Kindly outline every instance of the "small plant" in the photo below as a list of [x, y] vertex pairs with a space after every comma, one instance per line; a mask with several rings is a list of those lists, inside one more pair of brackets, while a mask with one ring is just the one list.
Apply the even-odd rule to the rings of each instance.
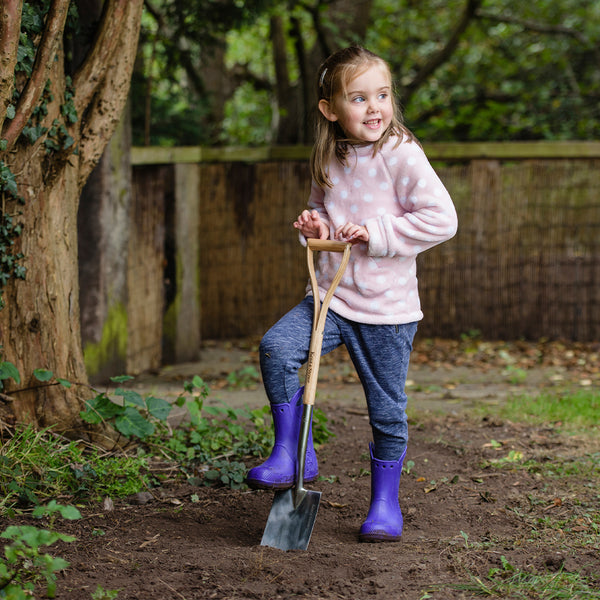
[[4, 380], [12, 378], [18, 385], [20, 382], [20, 376], [19, 372], [15, 366], [11, 363], [7, 361], [2, 361], [4, 362], [0, 362], [0, 392], [4, 387]]
[[[45, 586], [45, 597], [54, 598], [56, 593], [56, 573], [67, 568], [70, 563], [59, 557], [54, 557], [42, 551], [45, 546], [50, 546], [58, 541], [71, 542], [76, 538], [53, 531], [32, 526], [8, 526], [0, 537], [8, 541], [4, 548], [4, 558], [0, 559], [0, 598], [7, 598], [18, 600], [34, 597], [34, 590], [41, 585]], [[50, 516], [51, 525], [57, 513], [68, 519], [77, 519], [82, 517], [76, 508], [59, 505], [54, 502], [45, 507], [38, 507], [34, 513], [36, 517]]]
[[504, 374], [507, 378], [511, 384], [516, 385], [524, 383], [527, 378], [527, 370], [517, 367], [513, 365], [507, 365], [504, 370]]
[[407, 474], [408, 475], [411, 473], [415, 466], [415, 462], [411, 460], [407, 460], [403, 465], [402, 472]]
[[[127, 438], [136, 437], [142, 440], [154, 434], [157, 423], [165, 423], [172, 408], [171, 404], [165, 400], [150, 395], [144, 398], [133, 390], [118, 388], [113, 393], [122, 400], [118, 403], [103, 392], [98, 394], [92, 399], [85, 402], [86, 410], [81, 412], [82, 419], [91, 424], [109, 423], [117, 431]], [[111, 378], [114, 383], [123, 383], [133, 378], [128, 376], [120, 376]]]
[[96, 589], [91, 596], [92, 600], [113, 600], [118, 597], [119, 590], [104, 590], [103, 586], [98, 585]]
[[229, 387], [237, 389], [251, 389], [255, 387], [260, 380], [260, 375], [258, 371], [254, 366], [248, 365], [227, 375], [227, 382]]
[[273, 435], [265, 417], [269, 411], [268, 407], [253, 410], [232, 408], [227, 406], [204, 406], [205, 401], [209, 393], [209, 388], [201, 378], [197, 376], [191, 382], [184, 382], [184, 389], [191, 397], [181, 397], [175, 402], [179, 406], [185, 406], [189, 414], [189, 421], [182, 424], [168, 436], [160, 435], [154, 436], [149, 442], [152, 446], [159, 447], [174, 461], [180, 464], [181, 469], [193, 482], [208, 485], [220, 484], [235, 488], [242, 487], [246, 468], [241, 458], [251, 456], [261, 456], [268, 451], [273, 442]]

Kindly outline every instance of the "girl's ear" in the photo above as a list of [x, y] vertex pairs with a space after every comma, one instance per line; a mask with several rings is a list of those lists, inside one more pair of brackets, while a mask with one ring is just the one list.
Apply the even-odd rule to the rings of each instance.
[[331, 106], [330, 102], [324, 99], [321, 99], [318, 104], [318, 107], [321, 113], [324, 115], [326, 119], [333, 122], [338, 120], [338, 117], [333, 110]]

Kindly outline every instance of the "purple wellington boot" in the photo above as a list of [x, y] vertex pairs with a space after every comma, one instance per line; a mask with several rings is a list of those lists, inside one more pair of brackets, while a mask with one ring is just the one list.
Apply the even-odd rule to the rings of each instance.
[[[292, 487], [296, 479], [296, 469], [299, 435], [303, 410], [301, 399], [304, 387], [301, 387], [291, 399], [289, 404], [281, 404], [271, 405], [275, 438], [275, 443], [271, 454], [265, 462], [249, 471], [246, 478], [246, 482], [251, 488], [272, 489], [287, 489]], [[318, 466], [316, 454], [313, 445], [312, 428], [311, 424], [307, 446], [304, 481], [309, 482], [314, 480], [318, 475]]]
[[403, 463], [406, 453], [406, 448], [398, 461], [382, 461], [373, 457], [373, 443], [369, 445], [371, 458], [371, 503], [367, 517], [360, 530], [359, 537], [360, 542], [391, 542], [400, 540], [403, 528], [403, 518], [398, 499], [399, 485]]

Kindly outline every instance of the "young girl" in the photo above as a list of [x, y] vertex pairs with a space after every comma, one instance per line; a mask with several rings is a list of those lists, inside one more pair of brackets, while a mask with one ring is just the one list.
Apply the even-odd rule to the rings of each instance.
[[[399, 541], [404, 525], [398, 499], [400, 477], [408, 441], [405, 386], [409, 357], [421, 312], [416, 275], [416, 255], [454, 236], [458, 220], [451, 198], [428, 161], [419, 143], [402, 123], [400, 112], [394, 100], [390, 68], [384, 60], [364, 48], [353, 46], [334, 53], [320, 67], [317, 80], [319, 96], [315, 146], [311, 158], [312, 184], [308, 206], [293, 223], [304, 244], [307, 238], [336, 239], [353, 243], [350, 262], [330, 304], [322, 345], [323, 355], [345, 343], [365, 391], [373, 439], [369, 445], [371, 458], [371, 505], [358, 535], [361, 541]], [[313, 298], [308, 287], [306, 297], [267, 332], [260, 345], [261, 372], [274, 419], [275, 445], [268, 461], [250, 470], [246, 480], [252, 487], [282, 489], [291, 487], [295, 480], [296, 456], [302, 409], [302, 393], [297, 371], [307, 360], [313, 316]], [[323, 298], [342, 258], [339, 253], [321, 252], [318, 264], [319, 292]], [[305, 467], [305, 481], [314, 480], [318, 474], [317, 460], [310, 436]]]

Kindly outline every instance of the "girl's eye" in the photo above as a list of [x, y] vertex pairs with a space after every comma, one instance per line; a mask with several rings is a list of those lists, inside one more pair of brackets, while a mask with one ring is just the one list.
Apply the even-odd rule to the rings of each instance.
[[379, 95], [379, 99], [381, 100], [385, 100], [387, 97], [388, 96], [387, 93], [382, 93]]
[[352, 101], [357, 103], [364, 102], [365, 98], [361, 96], [357, 96], [352, 99]]

